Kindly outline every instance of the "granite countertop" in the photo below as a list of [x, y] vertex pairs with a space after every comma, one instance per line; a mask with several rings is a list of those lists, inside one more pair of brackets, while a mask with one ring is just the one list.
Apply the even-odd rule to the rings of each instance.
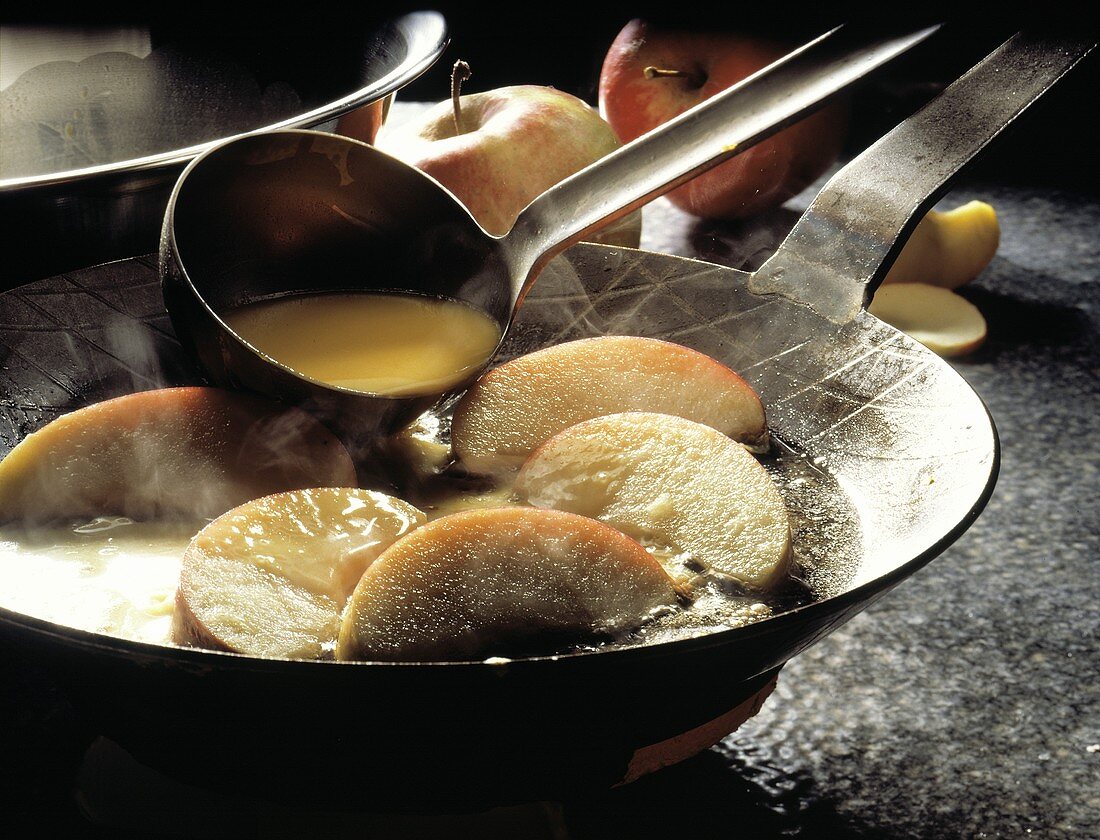
[[[991, 330], [986, 346], [954, 366], [988, 404], [1002, 439], [1002, 467], [994, 495], [975, 525], [933, 563], [783, 669], [775, 692], [759, 715], [713, 749], [676, 767], [587, 801], [513, 809], [484, 817], [427, 818], [281, 816], [276, 820], [241, 805], [234, 836], [295, 836], [296, 827], [331, 836], [441, 837], [498, 836], [593, 838], [635, 837], [1075, 838], [1100, 836], [1100, 694], [1097, 690], [1100, 563], [1100, 438], [1095, 434], [1100, 398], [1100, 200], [1086, 191], [964, 181], [943, 201], [950, 207], [978, 197], [995, 205], [1002, 223], [1002, 246], [992, 265], [963, 292], [985, 313]], [[28, 668], [0, 647], [0, 790], [13, 799], [0, 814], [0, 834], [14, 836], [148, 837], [150, 823], [122, 821], [110, 802], [138, 802], [150, 789], [91, 794], [115, 759], [109, 749], [84, 756], [89, 738], [47, 673]], [[696, 222], [661, 200], [646, 209], [643, 247], [743, 267], [768, 254], [795, 216], [782, 210], [750, 226]], [[205, 801], [212, 817], [202, 822], [188, 798], [186, 820], [168, 810], [155, 826], [165, 836], [225, 836], [215, 823], [224, 800]], [[97, 813], [100, 825], [91, 824], [70, 795], [75, 778], [83, 793], [84, 813]]]

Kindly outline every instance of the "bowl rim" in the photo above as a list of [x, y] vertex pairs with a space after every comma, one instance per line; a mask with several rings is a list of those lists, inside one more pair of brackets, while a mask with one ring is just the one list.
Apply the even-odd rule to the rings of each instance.
[[436, 62], [449, 43], [450, 38], [443, 15], [435, 11], [416, 11], [390, 19], [379, 25], [379, 31], [389, 26], [405, 37], [408, 48], [406, 54], [390, 72], [358, 89], [310, 110], [270, 124], [180, 148], [115, 162], [76, 169], [28, 176], [0, 179], [0, 193], [11, 193], [84, 181], [106, 176], [154, 171], [178, 166], [219, 145], [250, 134], [288, 128], [316, 126], [332, 120], [357, 108], [392, 95], [399, 89], [418, 77]]

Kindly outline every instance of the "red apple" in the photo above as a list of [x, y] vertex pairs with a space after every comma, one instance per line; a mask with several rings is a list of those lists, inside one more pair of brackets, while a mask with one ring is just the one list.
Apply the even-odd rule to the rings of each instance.
[[[641, 20], [633, 20], [619, 33], [604, 59], [599, 84], [599, 110], [625, 144], [738, 82], [789, 52], [793, 46], [732, 33], [709, 33], [662, 30]], [[741, 219], [776, 207], [820, 177], [837, 157], [847, 132], [848, 106], [842, 101], [833, 104], [699, 176], [667, 195], [674, 205], [694, 215], [706, 218]]]
[[[453, 101], [443, 101], [412, 121], [396, 126], [387, 125], [379, 135], [376, 147], [426, 172], [454, 193], [486, 231], [500, 236], [510, 230], [519, 212], [544, 191], [622, 145], [611, 128], [589, 104], [576, 97], [551, 87], [518, 85], [460, 97], [457, 123]], [[589, 237], [594, 241], [637, 248], [640, 240], [641, 214], [635, 213]]]

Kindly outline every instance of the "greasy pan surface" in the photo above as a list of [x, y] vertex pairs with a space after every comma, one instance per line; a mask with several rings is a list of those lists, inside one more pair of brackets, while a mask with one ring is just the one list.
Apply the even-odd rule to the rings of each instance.
[[[997, 443], [992, 423], [980, 400], [960, 377], [931, 353], [865, 313], [841, 328], [797, 304], [751, 295], [741, 272], [674, 257], [582, 244], [552, 263], [529, 296], [505, 350], [506, 356], [587, 334], [634, 333], [666, 338], [706, 351], [742, 373], [761, 392], [779, 447], [767, 461], [782, 483], [795, 524], [796, 549], [817, 600], [805, 607], [753, 625], [666, 644], [504, 664], [393, 665], [275, 661], [143, 645], [72, 630], [0, 609], [2, 637], [54, 664], [106, 733], [151, 764], [186, 777], [277, 796], [311, 785], [350, 807], [383, 801], [390, 807], [480, 804], [562, 796], [622, 780], [634, 752], [709, 722], [733, 708], [778, 666], [825, 635], [944, 549], [972, 522], [990, 495], [997, 468]], [[131, 391], [196, 381], [165, 315], [153, 258], [110, 264], [0, 294], [0, 454], [50, 419], [77, 406]], [[274, 767], [253, 784], [241, 767]], [[426, 768], [420, 752], [430, 748], [435, 760]]]

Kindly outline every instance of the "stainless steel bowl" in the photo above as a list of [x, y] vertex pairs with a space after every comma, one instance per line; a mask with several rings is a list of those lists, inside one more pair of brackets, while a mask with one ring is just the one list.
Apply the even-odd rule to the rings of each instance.
[[48, 61], [26, 71], [0, 92], [0, 222], [9, 241], [23, 246], [6, 250], [0, 289], [79, 267], [154, 251], [171, 188], [186, 163], [222, 141], [257, 130], [294, 127], [328, 127], [337, 117], [373, 102], [389, 98], [433, 64], [448, 44], [446, 23], [438, 12], [419, 12], [333, 32], [318, 26], [283, 27], [267, 21], [220, 25], [216, 28], [147, 29], [151, 52], [145, 57], [119, 52], [101, 52], [79, 61]]

